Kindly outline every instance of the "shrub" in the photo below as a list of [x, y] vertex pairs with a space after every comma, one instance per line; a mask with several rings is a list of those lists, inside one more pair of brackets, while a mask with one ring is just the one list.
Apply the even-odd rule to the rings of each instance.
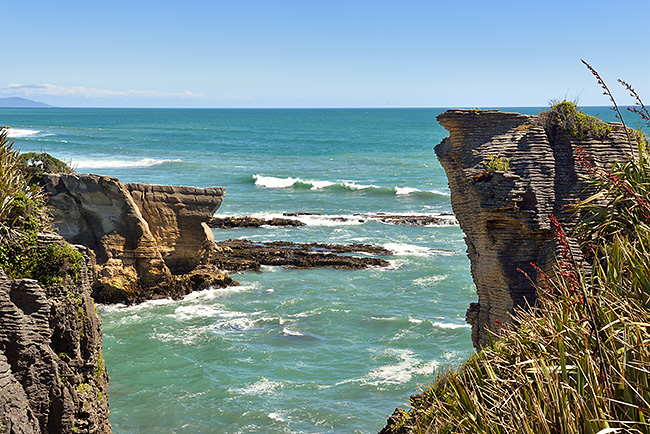
[[510, 165], [510, 158], [506, 158], [498, 155], [488, 154], [488, 159], [482, 163], [485, 165], [488, 172], [503, 171], [509, 171]]
[[611, 127], [606, 123], [595, 117], [586, 114], [577, 108], [576, 104], [566, 100], [553, 104], [550, 109], [541, 113], [538, 118], [547, 131], [551, 130], [558, 127], [575, 137], [582, 139], [590, 137], [600, 139], [605, 139], [611, 131]]
[[28, 179], [30, 179], [35, 176], [39, 176], [46, 172], [49, 173], [73, 173], [74, 171], [68, 164], [56, 158], [45, 152], [37, 153], [32, 152], [30, 153], [23, 153], [18, 156], [19, 161], [23, 168]]

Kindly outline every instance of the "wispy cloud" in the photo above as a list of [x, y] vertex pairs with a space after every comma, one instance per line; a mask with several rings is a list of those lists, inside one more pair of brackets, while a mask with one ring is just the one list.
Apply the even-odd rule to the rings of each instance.
[[92, 88], [81, 86], [75, 86], [67, 87], [50, 84], [27, 84], [11, 83], [4, 86], [0, 86], [0, 94], [9, 95], [36, 96], [40, 95], [88, 98], [108, 98], [117, 97], [122, 98], [126, 97], [147, 98], [170, 98], [193, 99], [202, 99], [206, 97], [202, 94], [188, 91], [182, 92], [169, 92], [146, 90], [128, 90], [120, 91]]

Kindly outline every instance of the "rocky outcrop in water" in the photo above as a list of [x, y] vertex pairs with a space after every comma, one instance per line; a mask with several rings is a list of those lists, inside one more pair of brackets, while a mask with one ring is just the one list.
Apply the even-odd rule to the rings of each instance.
[[[102, 343], [101, 322], [90, 296], [91, 288], [92, 253], [79, 245], [80, 251], [84, 254], [85, 262], [76, 284], [66, 283], [62, 286], [43, 288], [36, 281], [28, 279], [11, 280], [0, 269], [0, 433], [110, 433], [107, 393], [108, 376], [102, 355]], [[60, 237], [51, 236], [40, 239], [39, 243], [65, 243]]]
[[351, 256], [350, 253], [365, 253], [373, 255], [388, 256], [394, 253], [383, 248], [366, 244], [352, 244], [344, 245], [309, 243], [298, 243], [277, 241], [271, 242], [255, 242], [247, 240], [238, 239], [223, 241], [216, 243], [216, 248], [210, 262], [222, 269], [230, 271], [260, 271], [261, 265], [276, 266], [282, 266], [290, 268], [308, 268], [327, 267], [339, 269], [359, 269], [389, 265], [388, 261], [375, 257], [365, 257]]
[[236, 283], [226, 274], [207, 266], [207, 259], [214, 247], [213, 234], [206, 224], [223, 200], [225, 189], [216, 187], [202, 189], [193, 187], [122, 183], [117, 178], [90, 174], [46, 174], [42, 176], [40, 183], [48, 194], [57, 232], [70, 242], [87, 246], [94, 252], [97, 258], [94, 298], [102, 302], [140, 302], [150, 298], [167, 297], [179, 298], [193, 290], [210, 286], [222, 287]]
[[[575, 138], [560, 128], [543, 127], [536, 116], [500, 112], [495, 110], [449, 110], [438, 116], [438, 120], [451, 134], [435, 147], [435, 152], [448, 177], [453, 210], [465, 235], [472, 275], [477, 288], [478, 302], [472, 303], [467, 313], [467, 320], [472, 326], [472, 341], [479, 348], [488, 343], [489, 329], [498, 334], [500, 323], [508, 322], [513, 308], [535, 302], [535, 289], [520, 269], [534, 277], [535, 273], [530, 263], [547, 264], [554, 251], [554, 237], [548, 216], [553, 213], [568, 231], [575, 226], [577, 219], [566, 207], [587, 197], [586, 183], [581, 177], [587, 172], [576, 163], [576, 149], [581, 146], [600, 166], [625, 159], [625, 154], [630, 148], [622, 124], [611, 124], [612, 130], [606, 139]], [[487, 171], [485, 163], [489, 154], [510, 158], [509, 171]]]
[[298, 220], [282, 218], [276, 218], [268, 219], [244, 216], [245, 217], [238, 217], [229, 216], [225, 217], [214, 217], [208, 222], [208, 226], [212, 228], [222, 229], [243, 228], [256, 228], [264, 226], [279, 226], [284, 227], [288, 226], [295, 227], [303, 226], [306, 224]]
[[297, 227], [307, 225], [300, 218], [319, 221], [326, 223], [332, 222], [343, 223], [358, 223], [377, 222], [394, 225], [421, 226], [445, 226], [452, 225], [457, 223], [453, 215], [442, 214], [436, 215], [419, 215], [411, 214], [403, 215], [395, 214], [377, 213], [353, 214], [350, 216], [328, 215], [316, 213], [284, 213], [283, 216], [292, 218], [277, 217], [269, 219], [245, 216], [241, 217], [228, 216], [224, 217], [214, 217], [208, 222], [208, 226], [218, 229], [249, 228], [256, 228], [264, 226]]

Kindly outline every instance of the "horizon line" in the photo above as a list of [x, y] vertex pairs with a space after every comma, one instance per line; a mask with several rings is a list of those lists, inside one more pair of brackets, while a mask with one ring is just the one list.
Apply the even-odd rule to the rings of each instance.
[[[547, 105], [542, 106], [538, 105], [505, 105], [503, 106], [436, 106], [396, 106], [392, 107], [382, 106], [377, 106], [339, 107], [285, 107], [281, 106], [263, 107], [163, 107], [122, 107], [102, 106], [98, 107], [90, 106], [60, 106], [38, 107], [17, 106], [15, 107], [0, 107], [0, 109], [42, 109], [46, 110], [55, 109], [126, 109], [179, 110], [280, 110], [341, 110], [350, 109], [354, 110], [395, 109], [476, 109], [483, 110], [513, 108], [542, 108], [551, 107]], [[604, 108], [612, 108], [611, 106], [605, 105], [579, 105], [579, 107]], [[619, 106], [623, 108], [629, 106]]]

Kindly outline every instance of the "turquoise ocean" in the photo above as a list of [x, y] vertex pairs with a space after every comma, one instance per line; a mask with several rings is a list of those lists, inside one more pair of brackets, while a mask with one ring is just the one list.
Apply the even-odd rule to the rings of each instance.
[[[10, 134], [22, 152], [45, 150], [80, 171], [115, 176], [123, 181], [227, 188], [226, 198], [216, 215], [272, 217], [288, 213], [319, 213], [301, 217], [306, 227], [214, 230], [215, 239], [244, 238], [249, 240], [378, 244], [395, 252], [388, 267], [354, 271], [326, 269], [294, 270], [266, 266], [261, 272], [232, 274], [242, 286], [196, 292], [179, 301], [157, 300], [134, 306], [99, 306], [104, 332], [104, 355], [110, 376], [109, 399], [114, 434], [157, 433], [371, 433], [379, 430], [395, 407], [405, 408], [407, 397], [432, 380], [435, 369], [461, 364], [472, 352], [470, 330], [464, 319], [466, 307], [476, 299], [461, 229], [453, 223], [434, 226], [396, 226], [369, 219], [348, 219], [356, 214], [442, 215], [452, 213], [446, 177], [432, 150], [448, 133], [434, 120], [440, 109], [52, 109], [0, 109], [0, 124], [11, 126]], [[612, 120], [607, 108], [585, 110]], [[541, 108], [516, 108], [508, 110], [537, 115]]]

